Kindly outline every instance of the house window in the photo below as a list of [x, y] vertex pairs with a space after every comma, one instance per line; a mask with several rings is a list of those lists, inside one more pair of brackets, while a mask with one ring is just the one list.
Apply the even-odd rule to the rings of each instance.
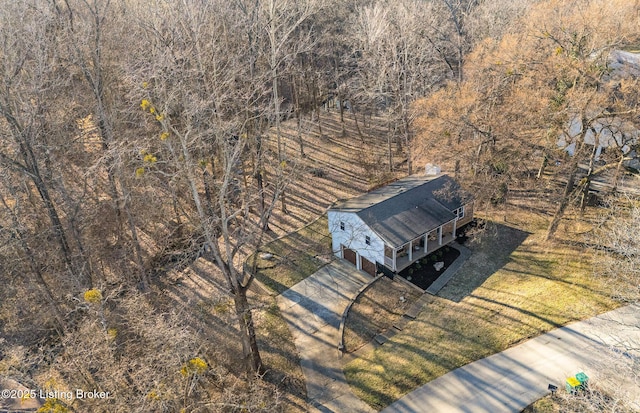
[[462, 206], [454, 211], [454, 212], [456, 215], [457, 219], [461, 219], [464, 218], [464, 206]]
[[365, 236], [365, 241], [366, 245], [370, 245], [371, 244], [371, 240], [369, 236]]
[[341, 221], [340, 224], [340, 230], [344, 231], [345, 230], [345, 226], [344, 222]]

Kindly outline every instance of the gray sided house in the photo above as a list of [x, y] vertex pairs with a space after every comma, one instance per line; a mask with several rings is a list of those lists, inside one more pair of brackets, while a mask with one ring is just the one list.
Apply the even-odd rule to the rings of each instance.
[[473, 216], [473, 197], [465, 191], [448, 175], [440, 174], [436, 176], [424, 175], [413, 175], [358, 197], [337, 203], [328, 210], [329, 229], [332, 235], [332, 247], [336, 255], [353, 263], [357, 267], [375, 276], [378, 264], [392, 272], [399, 272], [421, 258], [456, 239], [456, 230], [471, 221]]
[[[631, 153], [640, 141], [640, 130], [633, 119], [627, 119], [615, 114], [608, 116], [603, 115], [604, 109], [600, 107], [589, 108], [585, 116], [595, 119], [583, 134], [583, 127], [581, 119], [578, 113], [570, 114], [569, 122], [559, 136], [557, 143], [559, 147], [563, 149], [571, 156], [576, 152], [576, 138], [582, 136], [585, 144], [595, 147], [594, 159], [598, 160], [602, 152], [610, 148], [613, 150], [631, 157], [637, 162], [637, 152]], [[609, 72], [602, 78], [613, 87], [623, 79], [637, 79], [640, 75], [640, 53], [619, 50], [613, 50], [609, 55], [607, 61]]]

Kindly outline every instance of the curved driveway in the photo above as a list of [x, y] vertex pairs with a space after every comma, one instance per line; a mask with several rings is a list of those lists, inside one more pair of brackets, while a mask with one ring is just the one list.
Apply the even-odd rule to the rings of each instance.
[[346, 381], [342, 368], [341, 353], [338, 349], [340, 319], [350, 301], [362, 286], [373, 279], [366, 273], [356, 270], [354, 266], [342, 260], [335, 260], [276, 298], [282, 315], [288, 323], [301, 359], [301, 366], [306, 379], [307, 396], [314, 411], [342, 413], [341, 412], [368, 413], [374, 411], [352, 393]]
[[[566, 378], [584, 370], [593, 382], [604, 376], [616, 377], [614, 362], [608, 362], [610, 345], [619, 352], [612, 361], [628, 359], [629, 364], [640, 360], [640, 305], [630, 305], [544, 334], [502, 352], [459, 368], [432, 381], [412, 392], [384, 409], [381, 413], [404, 412], [423, 412], [508, 413], [519, 412], [531, 403], [548, 394], [547, 384], [556, 384], [562, 392]], [[634, 400], [636, 408], [640, 411], [640, 383], [635, 383], [618, 376], [617, 390], [627, 394], [629, 400]], [[611, 371], [602, 374], [607, 367], [612, 367]]]
[[[530, 404], [549, 393], [548, 384], [556, 384], [562, 392], [566, 378], [584, 370], [593, 382], [605, 376], [615, 377], [615, 371], [602, 371], [615, 363], [607, 363], [605, 357], [610, 354], [609, 347], [617, 348], [619, 360], [626, 357], [632, 362], [640, 360], [640, 305], [630, 305], [544, 334], [504, 351], [454, 370], [422, 386], [384, 409], [381, 413], [410, 412], [512, 413], [520, 411]], [[301, 359], [301, 365], [306, 379], [307, 396], [314, 411], [327, 412], [369, 413], [374, 411], [351, 392], [342, 370], [341, 352], [337, 348], [340, 319], [351, 298], [372, 278], [345, 261], [335, 260], [276, 298], [281, 312], [288, 323]], [[620, 378], [618, 385], [635, 403], [640, 412], [640, 384]]]

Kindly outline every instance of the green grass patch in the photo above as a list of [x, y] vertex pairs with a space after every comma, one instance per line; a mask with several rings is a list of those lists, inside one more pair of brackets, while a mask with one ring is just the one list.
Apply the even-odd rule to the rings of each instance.
[[485, 230], [472, 238], [469, 246], [473, 253], [456, 275], [438, 295], [430, 298], [420, 315], [384, 345], [345, 365], [345, 374], [355, 393], [374, 408], [381, 409], [419, 386], [461, 366], [504, 350], [522, 341], [573, 321], [584, 319], [617, 307], [618, 303], [611, 299], [606, 284], [592, 275], [591, 254], [572, 245], [544, 241], [544, 226], [536, 224], [537, 220], [523, 217], [520, 228], [489, 222]]
[[[261, 247], [257, 253], [255, 277], [275, 293], [282, 293], [315, 272], [332, 258], [330, 234], [328, 228], [327, 217], [323, 216], [310, 224], [282, 238], [273, 241]], [[259, 258], [262, 253], [269, 253], [274, 256], [268, 260]], [[253, 254], [246, 261], [250, 268], [254, 258]]]

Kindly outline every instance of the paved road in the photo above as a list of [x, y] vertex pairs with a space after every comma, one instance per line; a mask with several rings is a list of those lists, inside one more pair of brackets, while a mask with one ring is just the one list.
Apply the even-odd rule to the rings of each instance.
[[342, 370], [341, 353], [337, 347], [339, 339], [338, 334], [341, 317], [350, 300], [362, 286], [373, 279], [345, 261], [335, 260], [314, 274], [278, 296], [277, 300], [281, 312], [288, 323], [301, 359], [301, 364], [307, 385], [307, 396], [314, 411], [340, 413], [344, 412], [363, 413], [374, 412], [371, 408], [354, 395], [347, 384]]
[[[622, 351], [621, 357], [640, 358], [640, 306], [634, 305], [624, 307], [584, 321], [575, 323], [540, 336], [502, 352], [459, 368], [426, 384], [384, 409], [381, 413], [404, 412], [448, 412], [483, 413], [518, 412], [548, 393], [547, 387], [550, 382], [563, 388], [566, 378], [584, 370], [594, 383], [608, 366], [602, 359], [607, 352], [603, 345], [614, 345]], [[620, 380], [619, 390], [624, 390], [634, 398], [640, 411], [640, 384]]]

